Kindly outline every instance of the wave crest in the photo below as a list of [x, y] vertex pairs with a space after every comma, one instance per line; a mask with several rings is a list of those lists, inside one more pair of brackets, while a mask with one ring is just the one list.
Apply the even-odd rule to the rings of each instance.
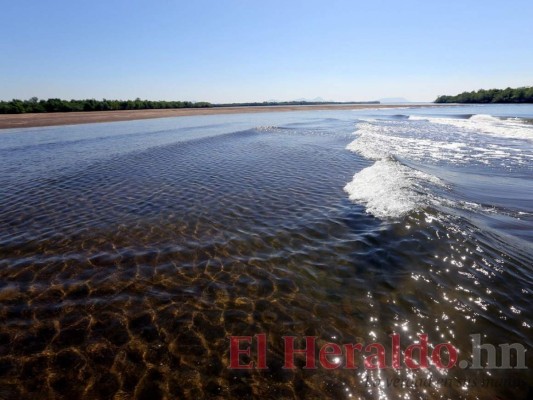
[[486, 114], [476, 114], [467, 119], [463, 119], [439, 117], [434, 117], [410, 116], [409, 120], [426, 120], [432, 123], [444, 125], [449, 125], [463, 129], [479, 133], [483, 133], [495, 136], [507, 138], [527, 140], [533, 140], [533, 126], [524, 123], [524, 121], [517, 119], [502, 119]]
[[364, 169], [354, 175], [352, 180], [344, 188], [350, 200], [366, 205], [366, 211], [379, 218], [396, 218], [418, 209], [427, 204], [427, 199], [420, 185], [420, 181], [439, 184], [438, 178], [410, 168], [390, 158], [377, 161], [371, 166]]

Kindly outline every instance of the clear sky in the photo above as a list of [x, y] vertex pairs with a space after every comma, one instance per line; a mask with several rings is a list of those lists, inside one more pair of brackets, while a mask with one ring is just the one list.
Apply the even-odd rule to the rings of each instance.
[[386, 97], [403, 97], [415, 101], [431, 101], [438, 95], [484, 88], [533, 85], [533, 1], [405, 0], [401, 1], [271, 0], [262, 1], [146, 0], [0, 0], [0, 99], [40, 97], [131, 99], [135, 98], [224, 102], [279, 100], [321, 97], [328, 100], [347, 101], [371, 100]]

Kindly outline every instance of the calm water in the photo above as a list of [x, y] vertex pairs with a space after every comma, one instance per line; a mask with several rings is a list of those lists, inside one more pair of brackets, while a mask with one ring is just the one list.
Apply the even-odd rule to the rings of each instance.
[[[296, 357], [296, 370], [283, 369], [283, 336], [317, 336], [317, 347], [325, 343], [382, 343], [389, 352], [391, 332], [401, 335], [402, 350], [426, 332], [432, 345], [449, 342], [459, 350], [458, 360], [472, 360], [471, 334], [481, 334], [482, 343], [532, 345], [533, 214], [533, 105], [349, 111], [326, 111], [193, 117], [5, 131], [0, 136], [0, 399], [101, 399], [250, 398], [357, 398], [366, 399], [529, 398], [533, 377], [529, 369], [475, 370], [469, 368], [368, 370], [360, 358], [358, 370], [345, 369], [345, 354], [335, 359], [339, 369], [303, 370], [304, 358]], [[267, 334], [267, 370], [229, 370], [229, 336]], [[419, 384], [387, 385], [392, 378], [419, 379]], [[526, 365], [531, 368], [531, 354], [526, 354]], [[444, 377], [452, 383], [437, 384]], [[420, 379], [434, 380], [425, 386]], [[493, 384], [481, 384], [490, 377]]]

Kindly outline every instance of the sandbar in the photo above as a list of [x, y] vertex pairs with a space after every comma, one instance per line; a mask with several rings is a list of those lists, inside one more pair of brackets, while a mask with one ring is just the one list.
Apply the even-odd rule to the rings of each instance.
[[[325, 105], [263, 106], [212, 107], [206, 108], [157, 109], [105, 111], [71, 112], [39, 113], [13, 114], [0, 114], [0, 129], [39, 127], [63, 125], [110, 122], [185, 116], [226, 114], [277, 112], [317, 110], [345, 110], [390, 108], [421, 107], [420, 105], [407, 105], [369, 104], [323, 104]], [[431, 103], [422, 107], [437, 106]]]

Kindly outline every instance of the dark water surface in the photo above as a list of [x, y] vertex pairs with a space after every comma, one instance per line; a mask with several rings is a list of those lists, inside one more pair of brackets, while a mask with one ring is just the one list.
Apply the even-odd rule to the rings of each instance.
[[[532, 106], [484, 106], [386, 110], [306, 112], [194, 117], [6, 131], [0, 137], [0, 399], [26, 399], [325, 398], [385, 399], [510, 398], [527, 399], [533, 380], [529, 369], [430, 368], [426, 369], [390, 368], [391, 333], [400, 333], [403, 349], [427, 333], [431, 348], [440, 343], [450, 343], [459, 350], [458, 360], [472, 361], [471, 335], [480, 333], [483, 343], [532, 345], [533, 139]], [[304, 357], [296, 357], [296, 369], [284, 369], [283, 336], [316, 336], [317, 350], [325, 343], [383, 343], [388, 369], [369, 370], [358, 357], [358, 369], [345, 369], [346, 356], [330, 357], [339, 369], [304, 369]], [[230, 370], [230, 335], [252, 335], [267, 334], [266, 370]], [[533, 367], [531, 355], [526, 353], [526, 367]], [[402, 384], [391, 384], [394, 378], [404, 379]], [[520, 358], [512, 353], [512, 366]]]

